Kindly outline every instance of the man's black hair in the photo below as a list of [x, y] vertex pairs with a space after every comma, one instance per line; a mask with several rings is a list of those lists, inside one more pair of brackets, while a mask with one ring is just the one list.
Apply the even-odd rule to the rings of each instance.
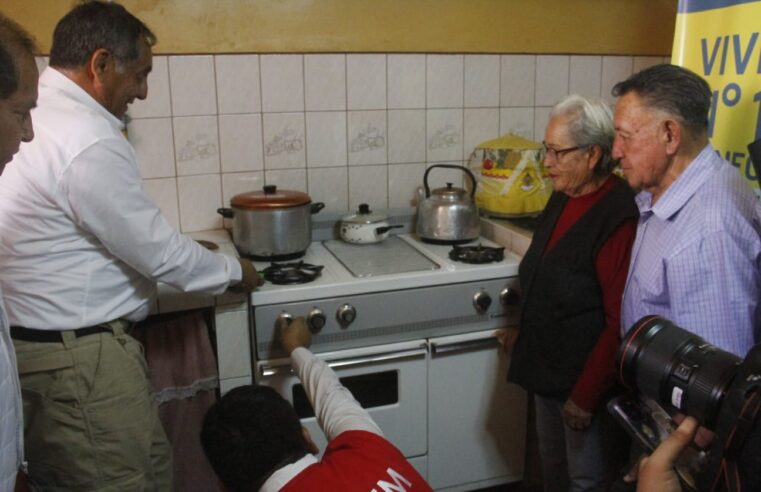
[[21, 56], [33, 56], [36, 50], [35, 43], [33, 39], [22, 27], [12, 20], [0, 14], [0, 99], [6, 99], [12, 95], [18, 88], [20, 74], [18, 65], [15, 59]]
[[612, 94], [617, 97], [633, 92], [643, 99], [649, 107], [661, 110], [677, 117], [683, 125], [697, 134], [701, 134], [708, 129], [708, 116], [711, 104], [711, 90], [707, 82], [697, 74], [685, 68], [676, 65], [666, 64], [660, 64], [645, 69], [616, 84], [612, 90]]
[[269, 476], [280, 467], [296, 461], [309, 452], [303, 435], [300, 421], [292, 406], [272, 388], [258, 385], [248, 385], [231, 390], [209, 409], [204, 419], [201, 434], [201, 442], [205, 455], [222, 483], [232, 492], [252, 492], [258, 489]]
[[97, 49], [104, 48], [111, 52], [118, 62], [123, 63], [135, 60], [139, 57], [139, 41], [145, 41], [150, 47], [156, 43], [156, 37], [146, 25], [126, 10], [121, 4], [99, 1], [88, 1], [75, 7], [61, 19], [55, 27], [50, 56], [50, 65], [59, 68], [78, 68], [87, 64], [91, 56]]

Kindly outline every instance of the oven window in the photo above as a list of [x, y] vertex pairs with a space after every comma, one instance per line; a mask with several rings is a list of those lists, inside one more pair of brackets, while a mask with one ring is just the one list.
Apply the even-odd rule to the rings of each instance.
[[[340, 378], [340, 382], [347, 388], [361, 405], [365, 409], [398, 403], [398, 371], [393, 370], [384, 372]], [[297, 415], [301, 418], [314, 417], [314, 412], [301, 384], [292, 386], [292, 398]]]

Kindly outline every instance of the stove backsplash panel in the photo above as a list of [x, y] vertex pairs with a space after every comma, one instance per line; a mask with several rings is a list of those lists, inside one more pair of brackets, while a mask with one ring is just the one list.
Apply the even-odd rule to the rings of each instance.
[[[215, 211], [237, 193], [259, 189], [266, 183], [308, 192], [313, 200], [326, 203], [325, 214], [341, 215], [367, 201], [375, 209], [411, 207], [427, 165], [438, 163], [465, 164], [472, 149], [480, 142], [510, 132], [541, 141], [551, 105], [570, 92], [612, 99], [609, 91], [615, 83], [646, 66], [669, 60], [661, 57], [528, 55], [355, 54], [310, 54], [266, 55], [244, 54], [232, 55], [154, 56], [147, 100], [135, 102], [128, 111], [128, 137], [136, 149], [145, 187], [174, 226], [185, 232], [222, 228], [222, 218]], [[461, 172], [438, 169], [429, 178], [433, 187], [449, 182], [462, 183]]]

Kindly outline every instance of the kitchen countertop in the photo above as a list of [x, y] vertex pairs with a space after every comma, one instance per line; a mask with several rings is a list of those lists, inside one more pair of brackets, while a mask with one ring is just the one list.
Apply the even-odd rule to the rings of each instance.
[[500, 219], [485, 217], [481, 217], [481, 231], [483, 236], [496, 242], [504, 246], [509, 250], [521, 256], [525, 254], [530, 244], [532, 238], [533, 232], [527, 228], [513, 221], [506, 219]]

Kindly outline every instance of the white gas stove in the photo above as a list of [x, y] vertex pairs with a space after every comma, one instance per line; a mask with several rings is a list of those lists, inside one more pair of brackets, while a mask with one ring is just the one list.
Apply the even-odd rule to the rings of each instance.
[[[280, 316], [305, 316], [313, 333], [313, 351], [320, 352], [394, 342], [418, 338], [475, 331], [517, 323], [519, 300], [516, 284], [519, 257], [506, 250], [501, 261], [479, 264], [465, 263], [450, 259], [451, 245], [438, 245], [421, 242], [416, 236], [407, 234], [390, 237], [379, 244], [355, 245], [336, 240], [313, 242], [300, 262], [323, 267], [318, 277], [309, 283], [281, 285], [267, 283], [252, 293], [251, 302], [254, 308], [255, 352], [258, 360], [282, 356], [273, 340], [275, 320]], [[475, 246], [499, 247], [495, 243], [482, 239], [460, 247]], [[270, 263], [256, 262], [257, 271], [263, 271]]]
[[[435, 490], [466, 490], [520, 480], [523, 475], [526, 410], [525, 392], [504, 381], [509, 358], [498, 348], [494, 335], [495, 328], [518, 324], [520, 299], [517, 286], [519, 257], [507, 250], [500, 261], [480, 264], [457, 262], [449, 257], [452, 246], [423, 243], [413, 234], [401, 234], [372, 245], [353, 245], [334, 239], [313, 242], [302, 259], [285, 262], [301, 261], [322, 267], [319, 276], [309, 283], [281, 285], [266, 283], [251, 294], [251, 349], [254, 381], [275, 388], [292, 403], [303, 423], [319, 441], [322, 435], [301, 387], [277, 341], [275, 331], [276, 320], [282, 316], [305, 316], [313, 334], [311, 350], [327, 361], [358, 401], [366, 408], [390, 439], [428, 480]], [[499, 246], [482, 238], [464, 246]], [[270, 266], [270, 262], [255, 262], [258, 272]]]

